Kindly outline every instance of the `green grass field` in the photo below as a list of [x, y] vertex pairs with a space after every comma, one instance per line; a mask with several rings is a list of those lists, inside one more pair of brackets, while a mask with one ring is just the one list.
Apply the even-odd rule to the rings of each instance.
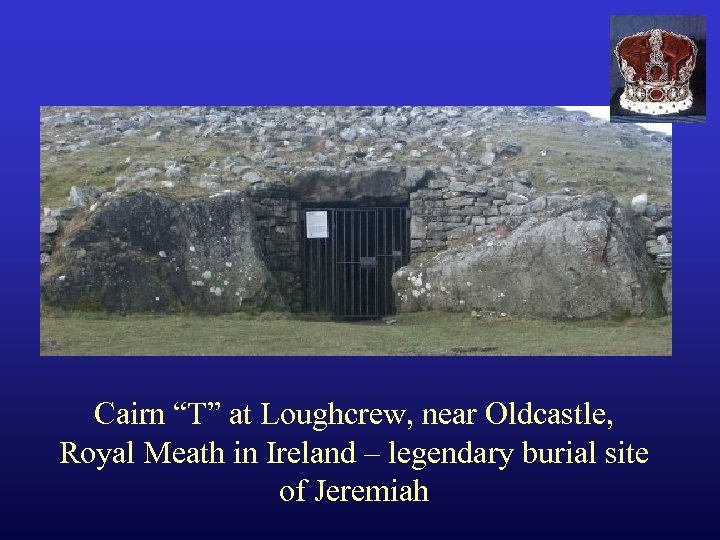
[[593, 321], [563, 322], [493, 318], [475, 319], [469, 315], [425, 312], [397, 316], [397, 325], [388, 325], [381, 321], [363, 322], [336, 322], [307, 320], [267, 314], [254, 317], [239, 314], [215, 316], [185, 315], [114, 315], [102, 313], [66, 313], [51, 311], [42, 314], [40, 353], [44, 355], [433, 355], [460, 355], [483, 356], [512, 355], [671, 355], [671, 320], [667, 318], [650, 320], [635, 319], [619, 322], [597, 320]]

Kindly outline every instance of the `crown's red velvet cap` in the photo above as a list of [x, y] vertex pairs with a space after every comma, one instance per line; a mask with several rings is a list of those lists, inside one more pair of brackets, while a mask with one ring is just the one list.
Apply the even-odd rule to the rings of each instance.
[[[649, 82], [658, 80], [662, 75], [662, 69], [654, 65], [650, 71], [651, 80], [646, 75], [646, 63], [650, 62], [652, 50], [650, 40], [651, 34], [648, 32], [643, 34], [626, 37], [618, 44], [617, 51], [619, 57], [624, 59], [632, 66], [639, 77]], [[686, 37], [663, 31], [661, 50], [664, 60], [668, 65], [668, 79], [677, 80], [679, 70], [694, 58], [694, 49], [693, 42]]]

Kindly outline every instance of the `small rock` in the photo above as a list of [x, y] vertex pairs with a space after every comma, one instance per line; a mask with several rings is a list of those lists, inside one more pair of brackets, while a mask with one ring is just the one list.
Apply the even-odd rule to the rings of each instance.
[[525, 170], [518, 172], [518, 181], [522, 184], [528, 186], [532, 186], [534, 181], [534, 175], [532, 171], [528, 170]]
[[654, 231], [656, 235], [664, 234], [672, 230], [672, 216], [667, 216], [660, 219], [654, 223]]
[[519, 154], [522, 150], [522, 146], [518, 143], [514, 141], [508, 140], [502, 140], [496, 144], [496, 153], [501, 156], [514, 156]]
[[507, 194], [506, 200], [508, 204], [524, 204], [528, 202], [528, 197], [512, 192]]
[[182, 178], [186, 176], [187, 174], [185, 170], [181, 167], [170, 167], [166, 169], [166, 177], [171, 178]]
[[357, 133], [355, 129], [349, 127], [345, 129], [340, 132], [340, 136], [344, 141], [349, 142], [354, 141], [357, 137]]
[[260, 174], [255, 171], [247, 171], [242, 177], [242, 178], [245, 182], [252, 183], [257, 183], [262, 181], [262, 176], [261, 178]]
[[69, 199], [74, 206], [86, 207], [90, 205], [93, 201], [101, 196], [103, 192], [103, 190], [94, 186], [89, 185], [84, 187], [76, 186], [72, 186], [70, 190]]
[[632, 198], [631, 205], [633, 212], [637, 215], [643, 215], [646, 209], [648, 201], [647, 193], [643, 193]]
[[58, 222], [56, 218], [50, 216], [46, 216], [41, 220], [40, 227], [40, 232], [42, 233], [51, 234], [55, 233], [58, 229]]

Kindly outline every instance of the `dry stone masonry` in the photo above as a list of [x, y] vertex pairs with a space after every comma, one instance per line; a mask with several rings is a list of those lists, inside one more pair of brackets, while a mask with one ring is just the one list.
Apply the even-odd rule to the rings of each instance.
[[[655, 203], [643, 192], [624, 204], [598, 188], [585, 195], [535, 164], [556, 150], [549, 146], [528, 159], [530, 150], [511, 137], [493, 137], [492, 125], [567, 125], [581, 128], [581, 138], [595, 131], [611, 137], [619, 147], [642, 147], [648, 152], [664, 151], [669, 141], [629, 125], [630, 133], [616, 134], [607, 122], [550, 108], [463, 108], [445, 107], [291, 108], [149, 109], [129, 117], [120, 112], [46, 114], [43, 118], [43, 159], [52, 163], [52, 156], [123, 147], [124, 140], [141, 137], [149, 144], [168, 145], [174, 139], [193, 142], [199, 154], [152, 161], [129, 155], [120, 166], [104, 165], [112, 170], [124, 169], [111, 186], [97, 187], [88, 182], [70, 187], [67, 206], [43, 207], [40, 220], [41, 288], [43, 301], [63, 307], [137, 311], [170, 311], [303, 310], [302, 208], [320, 205], [409, 206], [411, 262], [393, 276], [397, 308], [406, 311], [436, 309], [523, 316], [570, 318], [662, 314], [671, 309], [671, 272], [672, 217], [669, 202]], [[50, 134], [72, 128], [77, 140], [53, 139]], [[217, 146], [227, 149], [225, 157], [217, 154]], [[198, 166], [205, 151], [212, 156]]]

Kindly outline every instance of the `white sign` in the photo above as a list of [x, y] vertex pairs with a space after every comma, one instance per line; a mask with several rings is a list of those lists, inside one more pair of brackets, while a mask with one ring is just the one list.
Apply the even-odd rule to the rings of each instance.
[[329, 236], [328, 232], [327, 211], [308, 211], [306, 214], [306, 238], [328, 238]]

